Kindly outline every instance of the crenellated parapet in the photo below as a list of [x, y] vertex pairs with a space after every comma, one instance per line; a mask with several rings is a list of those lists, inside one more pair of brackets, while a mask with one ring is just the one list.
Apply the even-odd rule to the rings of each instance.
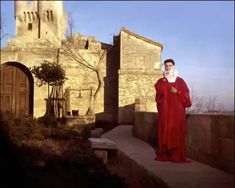
[[69, 39], [65, 40], [65, 43], [68, 42], [72, 44], [76, 49], [80, 49], [97, 50], [101, 50], [102, 48], [102, 43], [96, 40], [97, 39], [93, 36], [86, 36], [79, 34], [81, 33], [77, 33], [73, 35], [67, 38]]
[[16, 37], [25, 38], [25, 40], [32, 40], [36, 38], [45, 38], [59, 42], [58, 41], [64, 39], [64, 35], [66, 31], [67, 25], [67, 16], [63, 8], [63, 1], [42, 1], [38, 0], [26, 1], [21, 1], [15, 0], [15, 8], [16, 30]]
[[36, 22], [38, 19], [37, 5], [37, 1], [15, 1], [15, 19], [20, 21], [23, 22], [27, 22], [29, 23]]

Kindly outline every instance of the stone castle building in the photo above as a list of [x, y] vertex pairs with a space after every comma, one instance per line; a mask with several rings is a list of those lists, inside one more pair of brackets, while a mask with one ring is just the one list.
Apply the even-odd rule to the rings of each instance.
[[67, 79], [63, 87], [63, 97], [65, 100], [65, 114], [71, 114], [73, 110], [79, 110], [79, 115], [85, 115], [92, 105], [93, 111], [96, 115], [96, 119], [108, 121], [114, 123], [129, 123], [133, 121], [133, 112], [135, 109], [135, 102], [146, 101], [138, 106], [144, 111], [156, 111], [154, 83], [161, 75], [161, 55], [163, 47], [160, 43], [151, 40], [130, 31], [121, 27], [119, 34], [113, 37], [113, 44], [106, 44], [95, 39], [95, 37], [88, 36], [84, 36], [78, 33], [65, 38], [65, 34], [67, 26], [67, 16], [64, 10], [62, 1], [15, 1], [16, 36], [14, 39], [8, 40], [7, 47], [1, 49], [1, 67], [0, 71], [1, 75], [1, 113], [8, 112], [13, 113], [17, 118], [31, 114], [37, 117], [43, 116], [46, 111], [46, 100], [48, 96], [48, 86], [43, 86], [39, 87], [36, 83], [36, 80], [29, 70], [35, 65], [39, 65], [44, 61], [55, 62], [59, 62], [65, 70]]

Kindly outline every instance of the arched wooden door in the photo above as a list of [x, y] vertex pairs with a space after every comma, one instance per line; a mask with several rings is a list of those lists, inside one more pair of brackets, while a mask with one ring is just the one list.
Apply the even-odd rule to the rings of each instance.
[[11, 114], [15, 117], [17, 118], [21, 118], [29, 115], [31, 110], [30, 109], [30, 83], [29, 78], [25, 72], [20, 67], [9, 65], [4, 65], [3, 67], [2, 65], [1, 76], [1, 99], [0, 103], [1, 107], [1, 112], [4, 114]]

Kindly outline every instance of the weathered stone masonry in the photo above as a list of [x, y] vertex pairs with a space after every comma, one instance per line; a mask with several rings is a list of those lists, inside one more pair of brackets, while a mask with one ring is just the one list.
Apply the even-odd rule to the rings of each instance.
[[[101, 52], [106, 53], [99, 65], [99, 69], [101, 78], [101, 88], [94, 102], [94, 110], [97, 120], [103, 120], [115, 123], [133, 123], [134, 104], [137, 99], [146, 100], [145, 111], [156, 111], [154, 83], [161, 75], [161, 55], [163, 47], [160, 43], [151, 40], [130, 31], [122, 27], [120, 33], [113, 37], [113, 44], [106, 44], [96, 40], [95, 37], [88, 36], [84, 36], [78, 33], [71, 37], [80, 44], [76, 49], [80, 54], [90, 62], [95, 62]], [[97, 86], [97, 79], [95, 73], [83, 67], [60, 52], [58, 57], [58, 49], [62, 47], [61, 41], [65, 39], [64, 35], [66, 30], [66, 26], [67, 16], [64, 10], [62, 1], [34, 1], [30, 2], [16, 1], [15, 6], [16, 30], [16, 38], [9, 40], [6, 48], [1, 48], [1, 64], [5, 67], [14, 67], [14, 69], [22, 69], [23, 72], [29, 72], [30, 67], [41, 64], [44, 60], [52, 62], [58, 61], [66, 71], [66, 75], [67, 79], [63, 87], [64, 95], [66, 99], [66, 114], [73, 110], [79, 110], [79, 115], [84, 115], [87, 111], [91, 94], [94, 92]], [[46, 111], [47, 86], [38, 87], [34, 79], [29, 89], [33, 95], [33, 102], [29, 103], [30, 107], [24, 107], [33, 109], [33, 115], [36, 117], [42, 116]], [[5, 69], [1, 68], [1, 78], [8, 75]], [[9, 95], [10, 99], [20, 101], [17, 96]], [[15, 107], [12, 102], [8, 108], [13, 111]], [[1, 96], [7, 96], [7, 93], [1, 90]], [[25, 93], [26, 97], [29, 94]]]

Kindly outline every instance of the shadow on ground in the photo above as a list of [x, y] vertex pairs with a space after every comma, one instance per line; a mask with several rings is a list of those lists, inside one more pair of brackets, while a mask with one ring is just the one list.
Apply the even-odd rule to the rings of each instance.
[[0, 187], [9, 188], [13, 187], [36, 188], [65, 188], [63, 187], [70, 188], [76, 187], [82, 188], [97, 187], [110, 188], [108, 187], [118, 188], [127, 187], [124, 179], [116, 175], [111, 175], [102, 162], [97, 158], [94, 155], [90, 149], [88, 141], [83, 138], [74, 136], [71, 138], [67, 138], [62, 140], [57, 137], [56, 139], [52, 138], [48, 138], [38, 139], [30, 138], [26, 141], [21, 142], [20, 146], [15, 144], [9, 136], [9, 130], [6, 130], [4, 125], [7, 122], [0, 121], [0, 164], [1, 176]]

